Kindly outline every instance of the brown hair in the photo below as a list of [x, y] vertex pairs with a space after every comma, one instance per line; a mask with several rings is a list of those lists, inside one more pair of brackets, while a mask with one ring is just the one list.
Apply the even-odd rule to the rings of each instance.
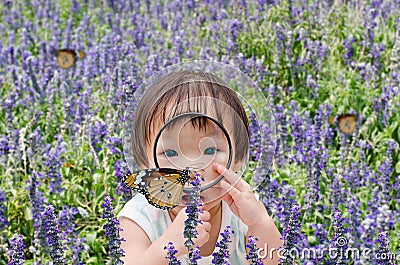
[[[146, 149], [151, 143], [151, 135], [155, 136], [157, 132], [166, 121], [182, 113], [191, 112], [203, 113], [211, 116], [225, 126], [222, 116], [223, 113], [225, 119], [229, 118], [233, 128], [233, 137], [232, 142], [235, 152], [235, 162], [242, 160], [247, 156], [249, 141], [249, 123], [244, 109], [236, 93], [220, 78], [212, 74], [196, 70], [186, 70], [184, 71], [167, 74], [146, 90], [135, 111], [134, 115], [131, 142], [134, 157], [138, 165], [148, 166], [148, 161]], [[203, 128], [209, 120], [203, 117], [198, 117], [192, 120], [193, 126]], [[171, 112], [166, 116], [167, 106], [172, 106]]]

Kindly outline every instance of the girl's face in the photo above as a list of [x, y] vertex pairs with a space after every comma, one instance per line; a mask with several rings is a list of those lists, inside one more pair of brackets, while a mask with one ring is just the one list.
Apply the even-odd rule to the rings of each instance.
[[[226, 166], [229, 156], [229, 145], [224, 133], [218, 125], [211, 121], [207, 122], [207, 129], [194, 128], [190, 121], [178, 123], [171, 127], [165, 129], [162, 133], [157, 144], [156, 151], [159, 167], [183, 169], [188, 167], [201, 175], [204, 180], [200, 185], [204, 185], [213, 181], [219, 177], [219, 173], [212, 169], [212, 164], [216, 162]], [[204, 209], [211, 208], [219, 203], [221, 198], [224, 194], [222, 189], [218, 184], [204, 191], [200, 194], [201, 198], [204, 203]], [[174, 208], [178, 210], [186, 204], [188, 195], [183, 193], [180, 205]], [[232, 158], [232, 163], [230, 168], [236, 171], [240, 168], [241, 164], [235, 164]], [[147, 153], [149, 159], [153, 157], [152, 148], [148, 148]], [[149, 161], [149, 164], [154, 167], [153, 161]], [[154, 136], [151, 145], [154, 146]], [[233, 159], [235, 154], [233, 149], [232, 155]]]

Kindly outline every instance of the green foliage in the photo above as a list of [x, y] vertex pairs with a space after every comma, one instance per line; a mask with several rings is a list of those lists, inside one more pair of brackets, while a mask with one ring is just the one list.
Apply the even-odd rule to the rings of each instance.
[[[363, 78], [359, 70], [346, 62], [342, 55], [346, 52], [342, 41], [352, 35], [356, 41], [351, 44], [354, 62], [362, 64], [373, 63], [369, 48], [359, 45], [365, 38], [365, 26], [359, 22], [364, 13], [344, 5], [328, 14], [324, 25], [317, 23], [312, 10], [305, 11], [297, 24], [292, 28], [286, 0], [280, 5], [268, 7], [260, 21], [239, 17], [248, 30], [239, 32], [237, 42], [238, 52], [249, 58], [254, 57], [261, 60], [267, 73], [259, 84], [265, 90], [272, 85], [278, 87], [273, 102], [289, 109], [289, 101], [297, 101], [301, 113], [307, 113], [313, 118], [320, 104], [329, 103], [333, 108], [333, 116], [353, 110], [373, 121], [367, 125], [365, 120], [359, 138], [367, 141], [372, 147], [366, 154], [369, 165], [376, 171], [385, 159], [386, 142], [392, 138], [400, 144], [400, 106], [396, 105], [386, 127], [380, 117], [373, 118], [374, 112], [372, 108], [373, 100], [380, 97], [398, 57], [392, 58], [395, 42], [394, 36], [398, 25], [394, 16], [388, 17], [385, 23], [379, 23], [373, 41], [386, 47], [380, 58], [381, 65], [374, 81]], [[113, 199], [117, 213], [125, 203], [122, 196], [116, 194], [116, 180], [113, 163], [121, 159], [121, 155], [111, 154], [104, 142], [99, 145], [101, 151], [95, 152], [87, 132], [84, 128], [72, 140], [72, 131], [67, 121], [69, 117], [62, 95], [56, 92], [53, 99], [48, 98], [35, 106], [36, 113], [44, 112], [34, 125], [29, 124], [35, 114], [21, 105], [15, 105], [12, 111], [13, 119], [11, 124], [7, 124], [5, 108], [0, 108], [0, 135], [5, 135], [8, 127], [20, 129], [23, 134], [20, 139], [27, 147], [21, 150], [26, 160], [18, 161], [11, 155], [6, 157], [7, 164], [0, 164], [0, 189], [6, 191], [8, 200], [6, 214], [10, 224], [4, 232], [5, 238], [11, 238], [13, 233], [23, 234], [25, 244], [30, 247], [33, 243], [34, 231], [30, 201], [26, 188], [29, 182], [30, 170], [44, 172], [45, 157], [41, 157], [32, 150], [32, 157], [26, 158], [31, 142], [28, 136], [38, 128], [43, 131], [45, 144], [56, 145], [55, 135], [61, 135], [64, 139], [66, 151], [60, 159], [63, 165], [59, 169], [63, 179], [62, 185], [63, 191], [58, 194], [50, 193], [47, 188], [48, 182], [41, 183], [39, 189], [49, 203], [55, 206], [57, 212], [68, 206], [79, 207], [87, 212], [87, 216], [78, 213], [76, 221], [79, 236], [87, 239], [88, 250], [82, 254], [86, 264], [105, 264], [108, 251], [107, 240], [103, 227], [101, 204], [107, 192]], [[71, 15], [72, 1], [59, 1], [60, 19], [59, 30], [63, 33], [71, 19], [75, 29], [85, 16], [89, 16], [89, 26], [94, 26], [96, 35], [90, 42], [96, 44], [113, 30], [108, 23], [101, 23], [98, 11], [111, 12], [111, 7], [92, 10], [80, 0], [80, 11]], [[220, 57], [226, 55], [227, 39], [223, 30], [215, 31], [211, 29], [212, 21], [207, 21], [195, 33], [192, 48], [196, 56], [203, 48], [204, 43]], [[96, 111], [93, 120], [104, 121], [110, 126], [117, 111], [110, 101], [99, 76], [94, 78], [88, 107]], [[303, 206], [308, 170], [291, 163], [279, 168], [273, 167], [272, 178], [289, 184], [295, 189], [297, 202]], [[323, 223], [330, 227], [331, 236], [330, 208], [322, 211], [315, 210], [312, 216], [302, 215], [302, 228], [311, 245], [318, 244], [310, 224]], [[42, 24], [35, 32], [35, 41], [28, 49], [35, 57], [38, 53], [41, 41], [50, 41], [54, 32], [46, 25]], [[316, 206], [329, 206], [330, 186], [332, 181], [324, 171], [320, 180], [320, 193], [322, 197]], [[329, 148], [329, 167], [336, 167], [339, 163], [342, 150], [338, 135], [336, 131], [336, 136]], [[319, 60], [318, 54], [312, 54], [310, 42], [329, 47], [319, 66], [309, 61], [300, 67], [297, 60], [308, 57], [315, 62]], [[367, 214], [368, 202], [371, 198], [371, 187], [364, 187], [354, 191], [361, 200], [363, 216]], [[175, 49], [172, 39], [177, 33], [170, 31], [164, 32], [157, 20], [154, 27], [165, 39], [164, 47], [171, 52]], [[0, 95], [3, 101], [17, 90], [9, 79], [0, 79], [5, 83], [1, 85]], [[43, 252], [38, 255], [26, 251], [27, 265], [42, 259], [45, 263], [51, 258]], [[396, 250], [400, 247], [399, 228], [399, 223], [390, 235], [392, 240], [391, 250]], [[27, 4], [23, 9], [23, 19], [30, 21], [35, 20], [35, 7]], [[393, 153], [394, 177], [400, 174], [400, 152]], [[252, 160], [243, 176], [250, 183], [256, 163]], [[281, 40], [278, 35], [279, 28], [291, 32], [292, 39]], [[347, 163], [359, 160], [358, 148], [349, 152]], [[319, 87], [313, 89], [307, 83], [307, 77], [312, 75]], [[13, 32], [8, 31], [0, 38], [4, 46], [8, 45], [9, 37]], [[22, 33], [22, 28], [13, 28], [18, 46]], [[136, 30], [129, 21], [121, 21], [124, 30]], [[0, 24], [4, 24], [4, 6], [0, 6]], [[398, 204], [392, 199], [390, 210], [400, 210]], [[5, 264], [6, 254], [0, 252], [0, 265]], [[142, 66], [146, 64], [146, 59], [140, 50], [134, 50], [143, 58]], [[143, 4], [138, 12], [143, 16], [147, 11]], [[348, 217], [348, 210], [341, 204], [343, 216]], [[109, 136], [122, 137], [120, 132], [111, 132]], [[0, 69], [0, 77], [6, 76], [5, 69]], [[133, 43], [134, 35], [128, 35], [128, 41]], [[289, 134], [288, 145], [293, 145], [293, 140]], [[146, 41], [149, 47], [160, 45]], [[307, 31], [307, 44], [302, 36]], [[262, 108], [264, 101], [254, 106]], [[6, 239], [0, 239], [0, 244], [6, 244]], [[392, 100], [399, 103], [400, 95]], [[325, 124], [333, 129], [337, 131], [334, 125]], [[343, 181], [345, 189], [350, 184]], [[215, 34], [219, 41], [212, 41]], [[89, 40], [85, 39], [84, 43], [88, 46]], [[89, 126], [90, 122], [86, 120], [85, 125]], [[189, 60], [183, 56], [182, 61]], [[201, 11], [207, 13], [205, 7]], [[282, 227], [277, 224], [281, 232]]]

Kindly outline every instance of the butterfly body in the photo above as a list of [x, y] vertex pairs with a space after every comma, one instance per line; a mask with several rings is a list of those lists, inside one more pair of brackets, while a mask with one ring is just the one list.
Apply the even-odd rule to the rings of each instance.
[[77, 60], [81, 60], [85, 58], [86, 54], [82, 50], [76, 51], [72, 49], [59, 49], [61, 50], [56, 50], [55, 49], [54, 54], [56, 57], [58, 65], [63, 69], [67, 69], [73, 67], [75, 64]]
[[188, 181], [190, 176], [191, 171], [187, 168], [183, 170], [168, 168], [154, 168], [150, 169], [146, 169], [134, 172], [134, 173], [125, 175], [123, 180], [125, 185], [130, 188], [143, 194], [151, 205], [164, 210], [173, 208], [179, 204], [181, 199], [182, 193], [184, 186]]
[[354, 132], [357, 126], [358, 119], [358, 115], [356, 114], [343, 114], [337, 117], [337, 124], [339, 131], [346, 135], [352, 135]]

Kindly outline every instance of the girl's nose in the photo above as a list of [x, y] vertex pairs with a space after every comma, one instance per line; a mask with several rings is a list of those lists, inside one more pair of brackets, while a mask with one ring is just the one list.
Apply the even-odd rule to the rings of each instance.
[[208, 167], [212, 164], [213, 160], [213, 159], [208, 157], [200, 156], [194, 158], [186, 156], [182, 157], [180, 157], [180, 159], [174, 161], [177, 166], [181, 168], [185, 168], [188, 167], [194, 169], [204, 169]]
[[202, 167], [203, 165], [204, 167], [204, 163], [200, 162], [201, 163], [193, 163], [187, 166], [190, 168], [193, 169], [201, 169]]

